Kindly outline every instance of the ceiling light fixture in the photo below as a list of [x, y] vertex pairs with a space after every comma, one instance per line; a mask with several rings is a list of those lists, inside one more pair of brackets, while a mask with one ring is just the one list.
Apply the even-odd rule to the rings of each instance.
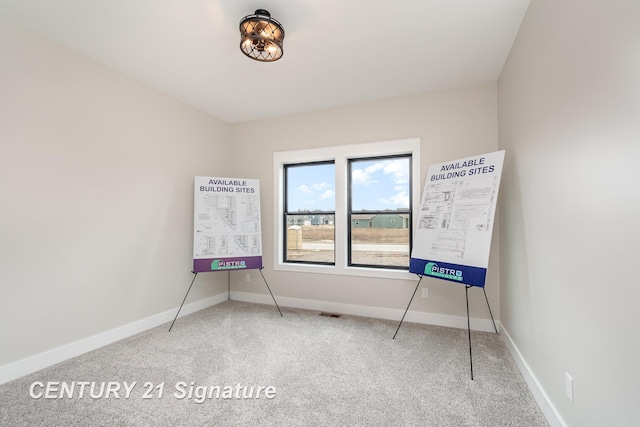
[[243, 18], [240, 23], [240, 31], [241, 35], [240, 50], [247, 56], [255, 60], [265, 62], [270, 62], [275, 61], [281, 58], [283, 54], [284, 29], [278, 21], [271, 17], [270, 13], [263, 9], [257, 9], [253, 15], [249, 15]]

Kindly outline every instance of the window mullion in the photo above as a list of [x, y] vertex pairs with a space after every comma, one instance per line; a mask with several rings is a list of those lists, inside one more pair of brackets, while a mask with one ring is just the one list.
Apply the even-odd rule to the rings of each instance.
[[347, 211], [347, 159], [343, 156], [335, 157], [335, 178], [336, 182], [335, 189], [335, 267], [341, 269], [346, 267], [347, 263], [347, 246], [348, 242], [347, 229], [348, 218]]

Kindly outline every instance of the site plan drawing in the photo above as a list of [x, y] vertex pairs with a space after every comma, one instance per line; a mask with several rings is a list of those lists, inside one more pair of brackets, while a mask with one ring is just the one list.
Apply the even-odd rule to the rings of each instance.
[[248, 179], [209, 177], [195, 177], [194, 210], [194, 271], [207, 271], [243, 268], [261, 268], [261, 238], [259, 181]]
[[469, 231], [483, 231], [490, 230], [493, 210], [492, 203], [497, 194], [496, 183], [499, 179], [495, 176], [487, 178], [477, 178], [472, 181], [457, 180], [450, 182], [431, 184], [427, 185], [423, 202], [421, 206], [418, 229], [433, 230], [433, 241], [429, 250], [431, 256], [445, 256], [463, 259]]

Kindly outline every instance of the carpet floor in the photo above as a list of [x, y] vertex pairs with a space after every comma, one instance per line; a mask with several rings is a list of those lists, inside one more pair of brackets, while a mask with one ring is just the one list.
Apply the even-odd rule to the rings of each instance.
[[474, 380], [470, 379], [468, 339], [466, 330], [405, 322], [392, 340], [398, 322], [353, 316], [330, 317], [316, 311], [282, 308], [283, 318], [274, 306], [228, 301], [177, 320], [170, 333], [168, 323], [0, 386], [0, 426], [412, 426], [544, 426], [548, 425], [500, 336], [494, 333], [472, 332]]

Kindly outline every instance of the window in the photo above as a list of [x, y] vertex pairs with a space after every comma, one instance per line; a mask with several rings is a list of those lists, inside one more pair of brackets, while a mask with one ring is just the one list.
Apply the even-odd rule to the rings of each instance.
[[349, 219], [348, 244], [348, 266], [366, 266], [376, 268], [408, 269], [410, 260], [411, 234], [411, 153], [398, 156], [348, 159], [348, 215]]
[[412, 277], [408, 272], [414, 211], [419, 205], [419, 179], [420, 139], [415, 139], [348, 145], [274, 153], [274, 219], [275, 223], [274, 250], [274, 270], [280, 270], [405, 279]]
[[308, 163], [284, 165], [284, 187], [285, 191], [284, 208], [284, 261], [289, 262], [302, 262], [335, 265], [334, 256], [335, 188], [335, 167], [333, 162], [323, 162], [321, 163]]

